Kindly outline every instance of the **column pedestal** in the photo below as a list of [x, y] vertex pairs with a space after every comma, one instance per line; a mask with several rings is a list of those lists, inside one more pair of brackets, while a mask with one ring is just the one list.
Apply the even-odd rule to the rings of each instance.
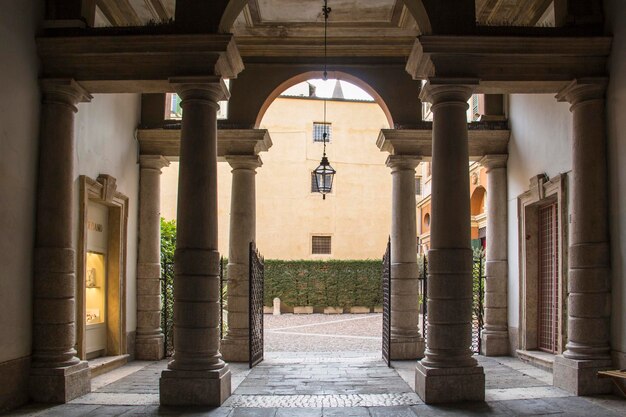
[[191, 405], [220, 406], [231, 394], [231, 374], [227, 364], [221, 359], [219, 327], [219, 260], [217, 230], [217, 117], [218, 101], [228, 97], [227, 89], [220, 77], [190, 77], [171, 80], [182, 100], [183, 114], [180, 150], [179, 187], [177, 218], [177, 242], [175, 256], [174, 301], [174, 356], [167, 369], [162, 372], [160, 380], [160, 404], [165, 405]]
[[42, 84], [43, 100], [41, 115], [41, 129], [39, 147], [39, 160], [33, 290], [33, 326], [32, 357], [29, 384], [29, 394], [31, 399], [37, 402], [63, 403], [90, 392], [89, 368], [86, 361], [80, 361], [75, 350], [76, 338], [76, 254], [73, 246], [74, 216], [76, 208], [74, 196], [74, 183], [75, 179], [74, 164], [75, 145], [74, 136], [74, 115], [77, 111], [76, 105], [82, 101], [89, 101], [92, 97], [74, 80], [44, 80]]
[[255, 241], [256, 221], [255, 182], [256, 169], [263, 164], [258, 156], [248, 155], [238, 155], [226, 157], [227, 162], [231, 165], [233, 177], [232, 181], [228, 275], [228, 333], [222, 341], [221, 350], [225, 360], [235, 362], [249, 362], [249, 254], [250, 242]]
[[557, 95], [557, 100], [570, 102], [573, 116], [572, 173], [570, 184], [572, 196], [572, 206], [569, 255], [568, 296], [568, 340], [564, 354], [556, 358], [554, 364], [554, 385], [577, 395], [592, 395], [612, 392], [610, 380], [597, 378], [597, 371], [611, 368], [610, 347], [610, 282], [608, 230], [608, 202], [606, 142], [604, 99], [606, 79], [587, 79], [574, 81]]
[[431, 81], [422, 89], [421, 99], [432, 103], [433, 121], [432, 182], [431, 203], [432, 211], [431, 226], [431, 248], [428, 254], [429, 279], [427, 293], [428, 325], [425, 358], [417, 364], [415, 390], [426, 404], [465, 401], [484, 401], [485, 383], [483, 368], [478, 365], [471, 351], [471, 342], [473, 287], [472, 271], [473, 261], [471, 246], [469, 179], [468, 163], [469, 159], [466, 113], [472, 90], [471, 86], [452, 83], [434, 85]]

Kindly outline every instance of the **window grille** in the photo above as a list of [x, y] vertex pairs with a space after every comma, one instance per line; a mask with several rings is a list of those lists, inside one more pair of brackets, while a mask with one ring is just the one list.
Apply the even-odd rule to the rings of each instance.
[[331, 236], [312, 236], [312, 254], [331, 254]]
[[331, 140], [332, 127], [330, 123], [323, 123], [313, 122], [313, 142], [323, 142], [323, 133], [327, 133], [326, 141], [328, 144]]
[[539, 226], [540, 234], [539, 257], [540, 264], [539, 269], [539, 323], [538, 348], [552, 353], [557, 353], [557, 342], [559, 329], [558, 318], [559, 287], [558, 282], [558, 228], [557, 205], [553, 204], [539, 209]]

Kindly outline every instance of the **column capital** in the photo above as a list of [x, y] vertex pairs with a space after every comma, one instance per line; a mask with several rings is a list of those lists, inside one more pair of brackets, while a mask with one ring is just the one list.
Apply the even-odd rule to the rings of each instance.
[[478, 79], [465, 79], [431, 78], [422, 88], [419, 99], [425, 102], [429, 102], [435, 105], [442, 103], [451, 103], [458, 102], [467, 104], [467, 102], [472, 95], [478, 83]]
[[92, 97], [85, 88], [73, 79], [42, 79], [40, 82], [40, 86], [43, 94], [44, 102], [56, 102], [72, 106], [76, 112], [76, 105], [81, 102], [91, 102]]
[[479, 162], [479, 164], [486, 168], [486, 173], [493, 169], [502, 168], [506, 168], [507, 166], [508, 155], [504, 154], [496, 154], [494, 155], [485, 155]]
[[140, 169], [149, 169], [161, 171], [161, 169], [170, 165], [170, 161], [162, 155], [140, 155]]
[[596, 78], [587, 78], [575, 79], [557, 93], [556, 98], [558, 102], [568, 102], [571, 104], [570, 111], [577, 105], [583, 102], [593, 100], [603, 100], [608, 80], [606, 77], [598, 77]]
[[221, 76], [205, 76], [203, 77], [173, 77], [168, 80], [183, 101], [188, 100], [204, 100], [215, 103], [222, 100], [229, 100], [230, 94]]
[[232, 171], [242, 169], [253, 170], [253, 171], [262, 166], [262, 161], [260, 157], [256, 155], [226, 155], [225, 159], [230, 165], [234, 169]]
[[418, 156], [402, 155], [389, 155], [386, 161], [387, 166], [392, 169], [392, 173], [397, 171], [404, 170], [411, 170], [415, 171], [415, 169], [422, 160], [422, 158]]

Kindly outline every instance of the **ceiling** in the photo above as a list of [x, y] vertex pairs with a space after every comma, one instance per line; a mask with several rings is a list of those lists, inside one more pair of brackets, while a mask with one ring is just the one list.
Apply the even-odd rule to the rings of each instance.
[[477, 25], [488, 26], [541, 26], [545, 27], [554, 26], [554, 0], [475, 0], [476, 16]]

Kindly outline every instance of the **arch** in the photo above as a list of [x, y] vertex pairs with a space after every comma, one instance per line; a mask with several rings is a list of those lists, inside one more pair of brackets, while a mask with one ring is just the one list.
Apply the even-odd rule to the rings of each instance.
[[[404, 5], [415, 20], [421, 34], [429, 34], [433, 32], [428, 14], [422, 0], [404, 0]], [[230, 33], [235, 21], [244, 8], [247, 3], [247, 0], [230, 0], [227, 5], [224, 12], [221, 17], [218, 29], [218, 33]]]
[[[267, 110], [277, 97], [283, 92], [289, 88], [299, 83], [312, 79], [320, 79], [324, 76], [322, 71], [308, 71], [292, 77], [284, 81], [275, 88], [264, 101], [257, 115], [254, 127], [259, 128], [262, 119]], [[367, 92], [382, 109], [386, 117], [390, 128], [394, 126], [392, 115], [387, 105], [380, 95], [367, 83], [357, 77], [341, 71], [328, 71], [328, 79], [334, 79], [346, 81], [357, 86]]]
[[485, 197], [486, 191], [484, 187], [478, 186], [474, 191], [471, 196], [471, 215], [476, 216], [484, 213]]

